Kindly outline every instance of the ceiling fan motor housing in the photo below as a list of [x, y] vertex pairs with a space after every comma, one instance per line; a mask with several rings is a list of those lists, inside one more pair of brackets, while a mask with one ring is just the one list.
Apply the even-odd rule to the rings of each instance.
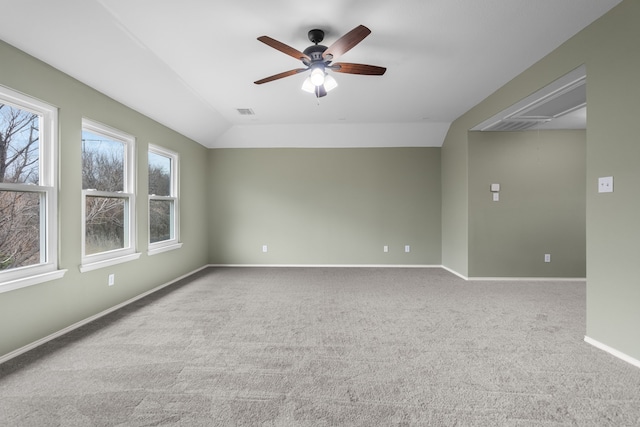
[[323, 45], [314, 45], [307, 48], [302, 52], [306, 55], [311, 59], [310, 63], [314, 63], [316, 62], [323, 61], [327, 58], [323, 58], [323, 52], [327, 50], [327, 47]]
[[323, 53], [327, 50], [327, 46], [318, 44], [324, 40], [324, 31], [320, 29], [313, 29], [308, 32], [308, 38], [315, 45], [307, 47], [303, 52], [311, 61], [303, 60], [303, 61], [307, 66], [328, 60], [332, 58], [324, 58]]

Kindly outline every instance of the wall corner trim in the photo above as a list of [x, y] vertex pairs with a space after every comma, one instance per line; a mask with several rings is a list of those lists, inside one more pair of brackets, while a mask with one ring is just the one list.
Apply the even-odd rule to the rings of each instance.
[[584, 341], [589, 344], [614, 356], [615, 357], [633, 365], [636, 367], [640, 368], [640, 360], [636, 359], [609, 346], [587, 336], [585, 336]]

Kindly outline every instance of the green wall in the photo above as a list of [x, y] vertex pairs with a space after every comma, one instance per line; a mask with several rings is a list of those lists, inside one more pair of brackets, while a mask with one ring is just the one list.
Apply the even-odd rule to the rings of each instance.
[[[588, 267], [587, 298], [587, 332], [588, 336], [640, 360], [640, 277], [638, 268], [640, 257], [640, 136], [638, 128], [640, 117], [640, 87], [638, 80], [640, 65], [640, 1], [627, 0], [602, 19], [585, 37], [584, 44], [589, 47], [588, 78], [587, 193], [587, 263]], [[614, 193], [597, 193], [597, 179], [603, 176], [614, 176]]]
[[[469, 132], [469, 277], [555, 277], [584, 278], [586, 274], [586, 214], [586, 131], [546, 131], [517, 132]], [[499, 201], [493, 202], [490, 183], [500, 183]], [[544, 254], [551, 254], [551, 263], [544, 263]]]
[[[462, 235], [469, 225], [469, 212], [459, 212], [470, 195], [466, 183], [468, 178], [459, 168], [469, 162], [468, 130], [579, 66], [586, 65], [587, 75], [588, 121], [586, 136], [586, 182], [587, 336], [640, 361], [640, 280], [637, 267], [640, 256], [640, 169], [640, 143], [637, 123], [640, 116], [640, 86], [637, 81], [640, 59], [639, 45], [640, 35], [640, 1], [626, 0], [459, 118], [451, 126], [442, 150], [443, 184], [443, 233], [443, 265], [464, 274], [468, 273], [469, 264], [465, 262], [465, 254], [469, 249], [469, 237]], [[614, 193], [597, 194], [597, 179], [602, 176], [614, 176]]]
[[[441, 261], [441, 221], [440, 148], [339, 148], [335, 149], [218, 149], [210, 151], [210, 261], [215, 264], [424, 264], [440, 265]], [[411, 245], [410, 253], [404, 253], [404, 245]], [[383, 253], [383, 245], [389, 245], [389, 253]], [[268, 253], [262, 253], [262, 245], [267, 245]]]
[[464, 276], [468, 276], [468, 229], [469, 219], [468, 196], [468, 169], [467, 132], [469, 128], [454, 122], [450, 127], [441, 150], [442, 184], [442, 265]]
[[[0, 84], [59, 107], [59, 184], [59, 268], [69, 270], [62, 279], [0, 294], [0, 357], [60, 330], [207, 264], [207, 235], [201, 231], [206, 225], [206, 152], [205, 148], [86, 86], [45, 64], [0, 41]], [[81, 121], [83, 117], [104, 123], [135, 136], [138, 172], [137, 177], [138, 194], [136, 216], [138, 224], [137, 248], [142, 254], [138, 260], [81, 274], [78, 269], [81, 258]], [[179, 152], [182, 167], [181, 176], [181, 239], [184, 244], [181, 249], [152, 256], [147, 256], [147, 149], [149, 142]], [[111, 273], [115, 274], [115, 286], [107, 286], [107, 276]]]

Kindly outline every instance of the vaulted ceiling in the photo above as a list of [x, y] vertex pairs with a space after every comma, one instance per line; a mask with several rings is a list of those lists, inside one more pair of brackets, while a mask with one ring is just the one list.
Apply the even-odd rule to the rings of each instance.
[[[440, 146], [451, 122], [620, 2], [620, 0], [396, 0], [326, 0], [317, 4], [292, 0], [179, 0], [0, 0], [0, 38], [100, 91], [208, 147], [277, 146], [324, 146], [367, 145], [367, 133], [386, 135], [384, 145], [408, 145], [403, 132], [414, 135], [409, 145]], [[267, 35], [301, 51], [311, 44], [306, 33], [314, 27], [325, 31], [324, 45], [330, 45], [338, 38], [362, 23], [373, 31], [362, 42], [336, 60], [388, 67], [384, 76], [364, 76], [334, 73], [339, 86], [320, 100], [300, 89], [306, 73], [259, 85], [252, 83], [260, 78], [303, 66], [300, 62], [256, 40], [258, 36]], [[241, 115], [237, 109], [251, 109], [255, 115]], [[368, 138], [378, 145], [381, 138]]]

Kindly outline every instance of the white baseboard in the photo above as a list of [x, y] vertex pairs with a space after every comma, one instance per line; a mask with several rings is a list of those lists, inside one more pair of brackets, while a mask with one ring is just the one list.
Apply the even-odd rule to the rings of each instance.
[[546, 277], [469, 277], [465, 276], [450, 268], [443, 265], [440, 267], [453, 274], [467, 281], [556, 281], [565, 282], [586, 281], [586, 278]]
[[586, 278], [575, 278], [533, 277], [467, 277], [443, 265], [409, 264], [316, 264], [209, 264], [208, 267], [250, 268], [441, 268], [461, 278], [466, 281], [554, 281], [566, 282], [586, 281]]
[[240, 268], [244, 267], [251, 268], [441, 268], [441, 265], [434, 265], [412, 264], [405, 265], [397, 264], [209, 264], [208, 267], [227, 267]]
[[440, 267], [466, 281], [470, 280], [469, 279], [469, 278], [446, 266], [443, 265]]
[[586, 282], [586, 278], [577, 278], [555, 277], [470, 277], [466, 280], [473, 281], [535, 281], [539, 281], [544, 282], [548, 281], [561, 282]]
[[636, 359], [602, 343], [587, 336], [585, 336], [584, 341], [591, 345], [612, 355], [615, 357], [620, 359], [636, 367], [640, 368], [640, 360]]
[[207, 265], [204, 266], [145, 292], [119, 304], [101, 312], [73, 324], [65, 328], [38, 340], [24, 346], [0, 357], [0, 364], [27, 352], [54, 339], [64, 335], [91, 322], [100, 318], [149, 295], [190, 276], [208, 267]]

